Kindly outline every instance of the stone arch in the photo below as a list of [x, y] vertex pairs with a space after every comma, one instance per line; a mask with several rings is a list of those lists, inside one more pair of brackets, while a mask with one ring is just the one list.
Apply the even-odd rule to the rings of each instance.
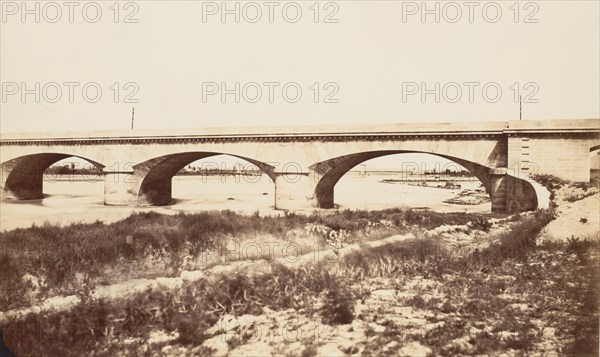
[[38, 153], [18, 157], [2, 163], [0, 166], [2, 177], [0, 181], [0, 192], [3, 198], [12, 198], [22, 200], [35, 199], [39, 199], [43, 198], [43, 174], [45, 170], [55, 163], [64, 159], [71, 157], [76, 157], [88, 161], [101, 171], [104, 167], [104, 165], [96, 161], [77, 155], [65, 153]]
[[172, 179], [178, 171], [195, 161], [218, 155], [226, 155], [239, 158], [257, 166], [264, 172], [274, 181], [274, 167], [263, 162], [242, 156], [218, 152], [185, 152], [183, 153], [171, 154], [158, 157], [148, 160], [133, 166], [133, 175], [131, 182], [138, 186], [133, 191], [135, 194], [135, 200], [137, 204], [161, 205], [167, 205], [172, 203]]
[[[314, 190], [313, 201], [315, 206], [321, 208], [335, 208], [334, 188], [337, 183], [349, 170], [365, 161], [379, 157], [390, 155], [406, 153], [420, 153], [438, 156], [454, 162], [464, 167], [482, 182], [492, 201], [492, 211], [523, 210], [534, 209], [538, 206], [537, 196], [531, 184], [523, 180], [513, 176], [508, 177], [506, 168], [499, 168], [491, 167], [452, 156], [428, 152], [400, 150], [385, 150], [354, 153], [319, 162], [310, 166], [309, 175], [316, 184]], [[518, 192], [523, 198], [517, 205], [508, 197], [518, 185]]]
[[314, 164], [310, 168], [317, 184], [315, 188], [315, 198], [317, 202], [317, 206], [321, 208], [334, 208], [334, 186], [349, 170], [363, 162], [376, 158], [390, 155], [406, 153], [421, 153], [439, 156], [455, 162], [463, 166], [468, 170], [482, 182], [488, 191], [491, 189], [491, 183], [488, 174], [489, 168], [478, 164], [444, 155], [434, 154], [427, 152], [396, 150], [389, 150], [385, 151], [376, 151], [356, 153], [338, 157]]

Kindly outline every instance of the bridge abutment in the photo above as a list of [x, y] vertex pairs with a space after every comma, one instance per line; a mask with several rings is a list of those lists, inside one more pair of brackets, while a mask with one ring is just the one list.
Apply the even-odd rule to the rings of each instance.
[[503, 184], [504, 180], [505, 180], [507, 171], [506, 168], [499, 168], [495, 169], [492, 169], [492, 172], [489, 176], [489, 193], [491, 201], [491, 212], [505, 212], [507, 203], [507, 191], [506, 184]]
[[509, 172], [502, 181], [502, 185], [506, 191], [506, 207], [504, 212], [511, 213], [540, 209], [549, 207], [549, 199], [550, 193], [545, 187], [525, 177], [519, 177]]
[[493, 170], [490, 176], [490, 186], [491, 208], [492, 212], [498, 212], [511, 213], [532, 210], [549, 207], [549, 192], [543, 186], [525, 177], [519, 177], [518, 173], [514, 173], [505, 168], [498, 168]]
[[590, 162], [589, 157], [590, 149], [598, 143], [598, 136], [592, 136], [587, 133], [577, 133], [566, 131], [562, 133], [548, 134], [540, 134], [524, 133], [516, 131], [508, 133], [508, 168], [514, 171], [516, 175], [521, 177], [534, 174], [549, 174], [565, 180], [577, 182], [590, 182]]

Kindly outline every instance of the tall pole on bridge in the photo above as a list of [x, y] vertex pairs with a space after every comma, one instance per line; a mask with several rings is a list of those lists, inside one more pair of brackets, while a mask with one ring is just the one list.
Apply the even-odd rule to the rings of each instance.
[[131, 126], [131, 130], [133, 130], [134, 126], [134, 109], [135, 109], [133, 106], [132, 111]]
[[522, 97], [520, 94], [519, 99], [519, 120], [522, 120]]

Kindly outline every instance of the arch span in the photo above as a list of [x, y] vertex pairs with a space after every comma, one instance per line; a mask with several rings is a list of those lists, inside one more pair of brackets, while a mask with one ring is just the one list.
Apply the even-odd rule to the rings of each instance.
[[492, 211], [514, 211], [534, 209], [538, 207], [538, 202], [536, 190], [529, 181], [508, 175], [506, 168], [499, 168], [491, 167], [467, 160], [452, 156], [427, 152], [399, 150], [385, 150], [353, 153], [316, 163], [309, 167], [309, 176], [313, 176], [311, 181], [315, 182], [314, 189], [310, 196], [313, 202], [313, 206], [321, 208], [335, 208], [334, 188], [337, 183], [349, 170], [365, 161], [383, 156], [406, 153], [420, 153], [438, 156], [456, 163], [464, 167], [482, 182], [492, 200]]
[[172, 203], [172, 179], [181, 169], [195, 161], [219, 155], [226, 155], [238, 158], [248, 162], [258, 167], [264, 172], [274, 181], [274, 167], [263, 162], [242, 156], [218, 152], [185, 152], [156, 157], [137, 164], [132, 167], [132, 172], [127, 177], [123, 177], [124, 182], [129, 186], [125, 196], [123, 193], [109, 187], [114, 180], [106, 180], [107, 187], [105, 187], [105, 203], [111, 205], [122, 205], [124, 197], [129, 201], [129, 204], [152, 205], [167, 205]]
[[0, 166], [2, 177], [0, 181], [0, 193], [3, 198], [13, 198], [21, 200], [35, 199], [39, 199], [43, 198], [43, 174], [45, 170], [55, 163], [70, 157], [76, 157], [89, 162], [101, 171], [105, 167], [101, 163], [76, 155], [64, 153], [39, 153], [18, 157], [2, 163]]

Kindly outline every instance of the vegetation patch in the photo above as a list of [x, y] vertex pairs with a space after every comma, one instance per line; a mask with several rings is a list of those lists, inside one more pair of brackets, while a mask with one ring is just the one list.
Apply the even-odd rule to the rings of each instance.
[[[137, 215], [111, 226], [90, 225], [99, 230], [108, 230], [114, 237], [120, 225], [134, 224], [138, 228], [132, 242], [148, 249], [175, 252], [194, 241], [200, 247], [214, 246], [220, 243], [214, 235], [257, 230], [285, 238], [289, 232], [307, 227], [324, 227], [323, 240], [333, 232], [348, 232], [349, 240], [356, 240], [377, 223], [382, 229], [422, 231], [442, 225], [468, 225], [490, 230], [485, 248], [457, 250], [434, 235], [358, 251], [331, 261], [293, 269], [271, 262], [267, 273], [259, 274], [238, 273], [217, 275], [208, 280], [187, 281], [175, 288], [156, 288], [113, 300], [95, 299], [91, 293], [94, 287], [80, 291], [81, 302], [70, 310], [35, 313], [9, 319], [2, 327], [6, 343], [18, 356], [59, 355], [70, 356], [91, 355], [157, 355], [186, 353], [211, 356], [216, 346], [205, 344], [221, 335], [213, 328], [222, 316], [256, 316], [292, 312], [335, 332], [335, 343], [308, 338], [279, 345], [276, 350], [293, 356], [287, 345], [307, 356], [324, 355], [332, 348], [362, 355], [428, 354], [433, 355], [532, 354], [566, 353], [576, 355], [598, 355], [599, 277], [600, 239], [587, 237], [574, 238], [566, 242], [537, 242], [538, 233], [554, 216], [553, 210], [542, 210], [506, 221], [507, 230], [491, 230], [485, 217], [460, 214], [446, 215], [400, 210], [387, 210], [371, 213], [349, 211], [326, 217], [289, 215], [284, 218], [248, 217], [224, 212], [226, 219], [202, 215]], [[79, 232], [82, 225], [63, 227], [32, 227], [29, 232], [46, 232], [50, 238]], [[226, 341], [224, 348], [234, 352], [256, 342], [249, 329], [240, 338]], [[91, 258], [83, 251], [70, 257], [76, 260], [69, 269], [85, 269], [81, 264]], [[138, 251], [118, 252], [120, 259], [134, 259]], [[182, 231], [188, 234], [177, 243], [168, 241], [169, 233], [179, 236]], [[15, 275], [20, 267], [12, 260], [9, 272]], [[272, 323], [268, 328], [272, 332], [283, 327]], [[2, 239], [10, 238], [14, 231], [3, 234]], [[156, 339], [158, 331], [169, 338]], [[205, 228], [215, 234], [202, 233]], [[192, 238], [191, 233], [204, 238]]]
[[344, 211], [323, 215], [318, 214], [304, 215], [289, 213], [282, 217], [240, 215], [230, 211], [167, 215], [151, 212], [134, 214], [124, 220], [107, 225], [100, 222], [88, 224], [73, 224], [63, 227], [48, 224], [0, 233], [0, 246], [4, 248], [0, 253], [0, 290], [7, 293], [0, 294], [0, 312], [28, 306], [54, 295], [77, 294], [90, 287], [112, 284], [131, 279], [164, 276], [177, 276], [181, 270], [187, 269], [185, 262], [197, 261], [196, 269], [203, 267], [204, 259], [211, 253], [227, 252], [226, 244], [234, 241], [251, 240], [264, 235], [274, 241], [296, 243], [300, 240], [313, 235], [318, 245], [339, 247], [339, 245], [404, 233], [413, 229], [431, 229], [443, 224], [465, 224], [469, 222], [481, 222], [481, 218], [475, 214], [457, 213], [441, 213], [395, 209], [378, 211]]

